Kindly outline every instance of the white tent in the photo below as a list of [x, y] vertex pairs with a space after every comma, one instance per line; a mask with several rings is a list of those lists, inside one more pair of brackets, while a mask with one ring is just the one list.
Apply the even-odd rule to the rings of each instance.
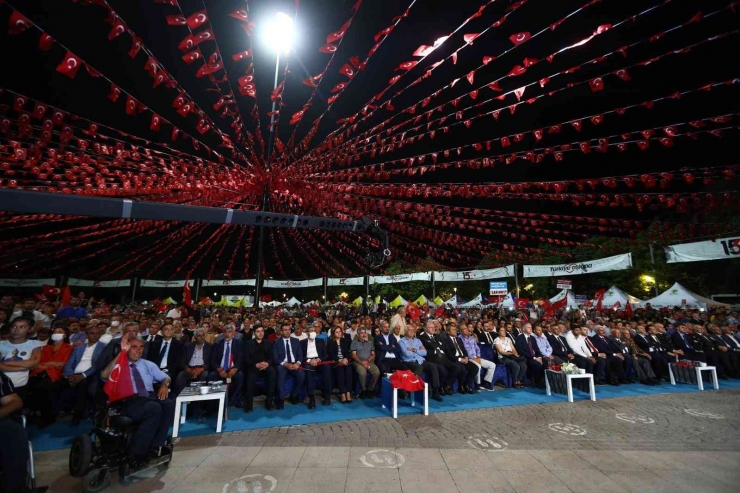
[[672, 287], [654, 298], [640, 302], [638, 306], [645, 307], [648, 303], [654, 308], [672, 307], [677, 306], [705, 309], [709, 307], [730, 307], [726, 304], [717, 302], [696, 294], [676, 282]]
[[[616, 286], [613, 286], [604, 293], [604, 297], [602, 301], [602, 307], [609, 308], [613, 306], [618, 302], [619, 302], [621, 308], [625, 308], [627, 303], [633, 304], [637, 304], [641, 302], [641, 300], [624, 292]], [[591, 305], [596, 306], [598, 300], [593, 300]]]
[[284, 303], [285, 305], [290, 307], [297, 306], [301, 305], [301, 302], [297, 299], [295, 297], [291, 297], [288, 301]]
[[445, 305], [453, 306], [454, 307], [458, 306], [459, 300], [460, 299], [457, 295], [453, 295], [450, 299], [444, 302]]
[[551, 304], [561, 300], [567, 295], [567, 302], [566, 307], [573, 309], [577, 309], [578, 305], [575, 300], [575, 295], [570, 290], [564, 289], [559, 294], [550, 299]]
[[461, 305], [459, 306], [462, 308], [466, 308], [481, 307], [483, 304], [483, 299], [480, 293], [477, 296], [468, 302]]
[[274, 307], [276, 306], [280, 306], [282, 304], [278, 301], [272, 301], [268, 302], [264, 302], [260, 305]]

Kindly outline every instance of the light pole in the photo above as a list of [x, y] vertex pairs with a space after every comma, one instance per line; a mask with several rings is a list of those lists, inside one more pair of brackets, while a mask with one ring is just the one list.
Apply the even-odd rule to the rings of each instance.
[[[294, 22], [290, 16], [279, 11], [273, 20], [266, 22], [262, 34], [265, 45], [276, 52], [276, 61], [273, 92], [277, 88], [279, 75], [280, 53], [288, 54], [292, 46], [294, 38]], [[255, 307], [259, 308], [262, 286], [262, 273], [264, 234], [264, 226], [260, 226], [258, 246], [257, 272], [256, 285]], [[265, 171], [269, 173], [269, 165], [275, 130], [274, 126], [277, 98], [272, 104], [272, 112], [270, 122], [270, 131], [268, 139], [267, 154], [265, 160]], [[263, 191], [262, 212], [267, 210], [267, 200], [269, 191], [266, 179]]]

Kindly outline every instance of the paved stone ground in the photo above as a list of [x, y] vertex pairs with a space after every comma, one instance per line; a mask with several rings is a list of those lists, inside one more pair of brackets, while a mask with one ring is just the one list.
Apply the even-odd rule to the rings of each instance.
[[[740, 484], [740, 389], [673, 394], [562, 403], [517, 406], [393, 418], [378, 418], [302, 426], [294, 426], [183, 438], [178, 442], [173, 463], [167, 471], [124, 488], [116, 484], [106, 491], [153, 492], [247, 492], [268, 491], [313, 492], [398, 492], [513, 491], [522, 492], [613, 491], [617, 492], [684, 491], [693, 493], [737, 491]], [[38, 483], [52, 485], [51, 492], [80, 491], [80, 481], [66, 475], [67, 450], [37, 453]]]

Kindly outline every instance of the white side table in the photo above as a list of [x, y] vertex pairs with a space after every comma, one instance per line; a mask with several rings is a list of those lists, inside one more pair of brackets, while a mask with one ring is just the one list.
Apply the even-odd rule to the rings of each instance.
[[[394, 388], [391, 386], [388, 378], [383, 378], [381, 390], [382, 407], [391, 409], [393, 418], [397, 420], [398, 412], [398, 388]], [[423, 391], [414, 392], [410, 392], [411, 400], [411, 406], [416, 408], [416, 394], [423, 393], [423, 412], [425, 416], [429, 416], [428, 405], [428, 385], [425, 381]]]
[[[572, 379], [580, 379], [584, 378], [589, 380], [590, 400], [596, 401], [596, 396], [594, 382], [592, 374], [587, 373], [585, 374], [563, 374], [566, 378], [567, 388], [567, 394], [568, 402], [574, 402], [573, 396], [573, 392]], [[549, 379], [545, 378], [546, 386], [546, 392], [549, 397], [552, 394]], [[545, 370], [554, 373], [561, 373], [559, 372], [554, 372], [551, 370]]]
[[718, 380], [716, 371], [716, 367], [712, 366], [697, 366], [695, 368], [697, 379], [698, 390], [703, 391], [704, 389], [703, 381], [701, 371], [711, 371], [713, 384], [715, 390], [719, 390]]
[[222, 429], [226, 392], [225, 390], [211, 391], [205, 395], [201, 395], [197, 387], [195, 393], [187, 387], [176, 399], [175, 415], [173, 429], [173, 438], [177, 437], [180, 424], [184, 424], [186, 419], [187, 403], [190, 402], [212, 400], [219, 400], [219, 408], [217, 418], [216, 432], [220, 433]]

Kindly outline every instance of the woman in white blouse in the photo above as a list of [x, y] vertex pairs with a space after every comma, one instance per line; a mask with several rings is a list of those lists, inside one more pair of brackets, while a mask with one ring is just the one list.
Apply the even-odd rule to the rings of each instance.
[[512, 377], [514, 388], [521, 388], [525, 386], [520, 382], [526, 373], [527, 367], [525, 358], [520, 358], [511, 340], [507, 337], [505, 328], [501, 326], [498, 331], [499, 337], [494, 340], [494, 344], [499, 356], [499, 361], [504, 364]]

